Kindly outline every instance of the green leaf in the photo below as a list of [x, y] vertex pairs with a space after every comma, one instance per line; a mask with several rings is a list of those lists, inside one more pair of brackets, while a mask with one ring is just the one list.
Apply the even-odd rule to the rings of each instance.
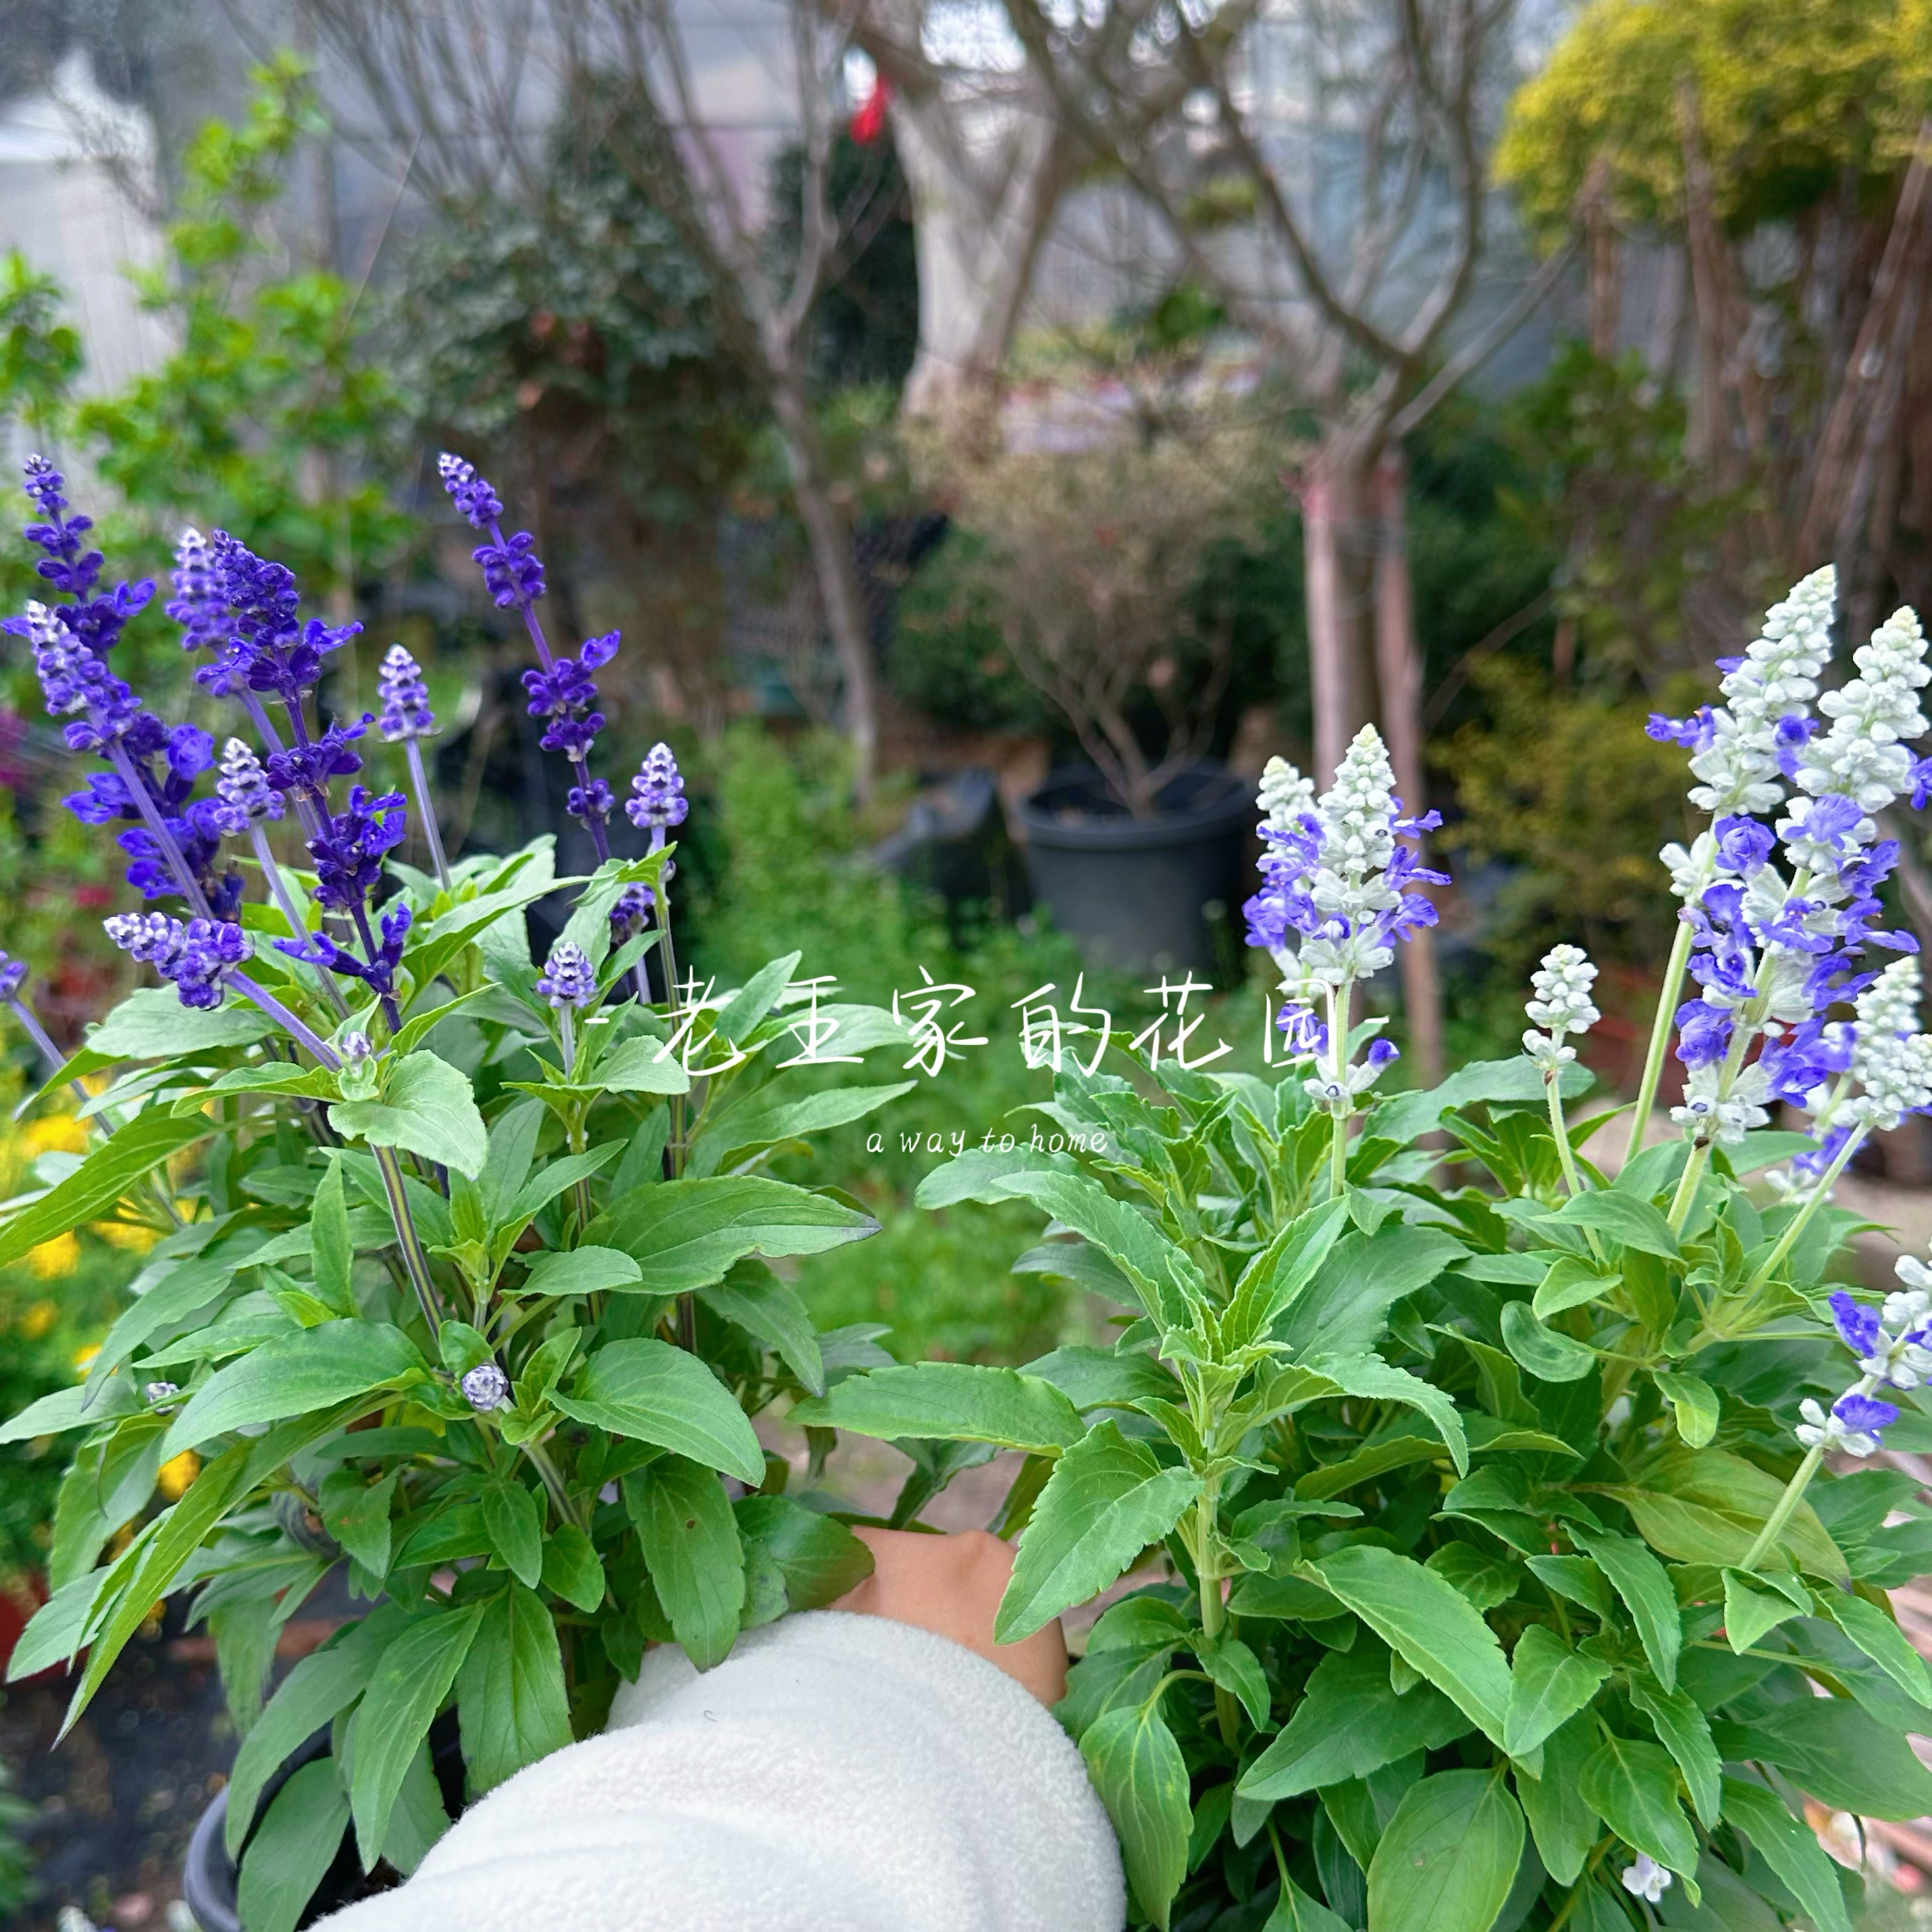
[[535, 1588], [540, 1580], [543, 1568], [542, 1519], [539, 1506], [529, 1490], [518, 1482], [507, 1479], [493, 1483], [483, 1491], [481, 1498], [484, 1524], [492, 1547], [514, 1576], [527, 1588]]
[[1613, 1613], [1613, 1598], [1603, 1574], [1592, 1560], [1585, 1556], [1546, 1556], [1539, 1555], [1527, 1557], [1527, 1566], [1550, 1590], [1590, 1611], [1604, 1622], [1610, 1621]]
[[[1520, 1052], [1505, 1059], [1468, 1063], [1434, 1089], [1393, 1095], [1377, 1106], [1363, 1131], [1405, 1146], [1435, 1128], [1448, 1109], [1481, 1103], [1543, 1106], [1545, 1097], [1544, 1076], [1534, 1064]], [[1581, 1065], [1573, 1064], [1561, 1070], [1559, 1089], [1565, 1098], [1575, 1098], [1589, 1090], [1593, 1078]]]
[[1598, 1837], [1598, 1816], [1580, 1793], [1580, 1771], [1596, 1747], [1596, 1726], [1590, 1714], [1584, 1711], [1550, 1735], [1542, 1747], [1543, 1768], [1540, 1778], [1530, 1777], [1521, 1765], [1515, 1766], [1514, 1786], [1544, 1865], [1559, 1885], [1575, 1884]]
[[1759, 1715], [1746, 1726], [1719, 1726], [1718, 1746], [1727, 1761], [1755, 1757], [1786, 1770], [1794, 1782], [1828, 1806], [1861, 1816], [1903, 1821], [1932, 1814], [1932, 1774], [1920, 1762], [1903, 1735], [1846, 1698], [1804, 1697]]
[[826, 1396], [795, 1405], [791, 1419], [805, 1427], [834, 1427], [885, 1440], [928, 1438], [987, 1442], [1053, 1455], [1081, 1442], [1087, 1432], [1071, 1400], [1051, 1383], [1008, 1368], [934, 1362], [881, 1369], [843, 1379]]
[[387, 1575], [392, 1545], [392, 1504], [400, 1472], [393, 1471], [372, 1486], [357, 1472], [339, 1470], [324, 1477], [319, 1487], [318, 1500], [324, 1525], [343, 1549], [373, 1577], [379, 1579]]
[[1520, 1300], [1505, 1304], [1501, 1318], [1501, 1336], [1510, 1353], [1524, 1369], [1545, 1382], [1567, 1382], [1580, 1379], [1598, 1365], [1596, 1352], [1561, 1332], [1547, 1328], [1535, 1316], [1529, 1304]]
[[426, 1739], [409, 1763], [392, 1811], [382, 1851], [382, 1858], [406, 1876], [412, 1874], [451, 1826]]
[[722, 1176], [648, 1183], [610, 1205], [583, 1233], [586, 1244], [618, 1248], [639, 1261], [645, 1292], [676, 1294], [722, 1279], [733, 1264], [754, 1253], [769, 1258], [816, 1253], [877, 1232], [877, 1220], [830, 1198], [762, 1176]]
[[590, 1245], [564, 1250], [545, 1250], [531, 1255], [527, 1279], [513, 1292], [559, 1297], [634, 1289], [641, 1283], [642, 1271], [633, 1258], [615, 1249]]
[[1733, 1652], [1740, 1654], [1751, 1649], [1770, 1630], [1806, 1613], [1804, 1609], [1782, 1593], [1766, 1592], [1756, 1587], [1757, 1579], [1733, 1568], [1723, 1570], [1726, 1637]]
[[1667, 1693], [1635, 1676], [1629, 1685], [1632, 1702], [1650, 1721], [1658, 1737], [1679, 1767], [1698, 1818], [1708, 1831], [1714, 1828], [1719, 1814], [1721, 1764], [1704, 1713], [1689, 1693], [1681, 1688]]
[[1119, 1837], [1127, 1875], [1141, 1914], [1166, 1932], [1172, 1902], [1185, 1873], [1191, 1822], [1187, 1769], [1180, 1747], [1155, 1705], [1109, 1709], [1088, 1727], [1079, 1743], [1082, 1756]]
[[571, 1743], [572, 1735], [561, 1652], [552, 1616], [533, 1591], [513, 1582], [507, 1591], [488, 1602], [456, 1679], [463, 1752], [471, 1797], [481, 1797], [524, 1767]]
[[914, 1205], [923, 1209], [939, 1209], [968, 1201], [995, 1202], [1009, 1198], [1002, 1185], [1012, 1175], [1023, 1172], [1075, 1174], [1077, 1165], [1067, 1153], [1036, 1151], [1022, 1144], [1006, 1151], [969, 1149], [930, 1171], [920, 1180], [914, 1195]]
[[670, 1456], [624, 1479], [624, 1497], [639, 1536], [657, 1596], [682, 1647], [699, 1670], [707, 1670], [725, 1660], [737, 1637], [746, 1597], [744, 1553], [732, 1508], [714, 1471], [682, 1456]]
[[1284, 1875], [1279, 1899], [1260, 1932], [1353, 1932], [1347, 1921], [1304, 1891], [1290, 1875]]
[[344, 1191], [343, 1170], [338, 1161], [331, 1162], [315, 1196], [310, 1219], [312, 1267], [315, 1294], [337, 1316], [352, 1317], [357, 1312], [352, 1286], [354, 1251]]
[[1489, 1932], [1511, 1889], [1522, 1855], [1524, 1817], [1498, 1775], [1481, 1771], [1457, 1771], [1424, 1778], [1409, 1788], [1382, 1834], [1368, 1871], [1369, 1922], [1381, 1932]]
[[676, 1053], [667, 1051], [668, 1042], [639, 1035], [623, 1041], [598, 1061], [594, 1069], [594, 1084], [609, 1092], [668, 1095], [684, 1094], [690, 1090], [690, 1076]]
[[1087, 1175], [1035, 1172], [1010, 1175], [993, 1190], [998, 1199], [1027, 1199], [1091, 1242], [1123, 1270], [1137, 1289], [1146, 1313], [1171, 1328], [1188, 1326], [1193, 1305], [1205, 1296], [1205, 1284], [1197, 1264], [1145, 1216]]
[[1833, 1590], [1825, 1595], [1829, 1614], [1855, 1644], [1884, 1670], [1913, 1701], [1922, 1706], [1932, 1706], [1932, 1678], [1929, 1678], [1925, 1663], [1890, 1616], [1865, 1598]]
[[1703, 1448], [1714, 1438], [1719, 1417], [1719, 1402], [1716, 1392], [1699, 1378], [1685, 1373], [1653, 1369], [1653, 1380], [1673, 1409], [1679, 1437], [1692, 1449]]
[[736, 1267], [724, 1282], [697, 1290], [699, 1297], [712, 1310], [773, 1350], [806, 1388], [816, 1396], [825, 1392], [823, 1356], [808, 1309], [795, 1289], [755, 1263]]
[[1235, 1696], [1256, 1728], [1265, 1727], [1270, 1711], [1270, 1693], [1264, 1672], [1254, 1651], [1240, 1639], [1224, 1634], [1211, 1644], [1203, 1639], [1196, 1654], [1202, 1666], [1216, 1686]]
[[718, 1033], [734, 1045], [740, 1045], [768, 1013], [790, 983], [791, 977], [803, 955], [796, 951], [771, 961], [757, 971], [718, 1012], [714, 1023]]
[[368, 1682], [372, 1663], [403, 1625], [403, 1614], [394, 1604], [385, 1604], [359, 1623], [343, 1628], [323, 1648], [298, 1661], [269, 1699], [239, 1747], [229, 1777], [225, 1843], [231, 1857], [237, 1854], [254, 1820], [261, 1793], [287, 1758], [318, 1729], [329, 1723], [359, 1696]]
[[1538, 1285], [1530, 1306], [1539, 1321], [1576, 1306], [1585, 1305], [1614, 1291], [1621, 1284], [1621, 1275], [1607, 1272], [1591, 1257], [1565, 1254], [1549, 1266]]
[[870, 1547], [842, 1523], [785, 1496], [751, 1496], [733, 1505], [741, 1535], [748, 1547], [763, 1550], [775, 1562], [784, 1580], [787, 1607], [796, 1611], [826, 1607], [855, 1587], [873, 1572], [874, 1560]]
[[1649, 1201], [1629, 1193], [1603, 1190], [1575, 1196], [1549, 1219], [1562, 1225], [1585, 1228], [1605, 1235], [1625, 1247], [1670, 1259], [1680, 1259], [1679, 1245], [1663, 1214]]
[[1442, 1438], [1460, 1476], [1468, 1474], [1469, 1447], [1461, 1418], [1451, 1397], [1433, 1385], [1373, 1355], [1340, 1358], [1325, 1355], [1306, 1362], [1305, 1367], [1334, 1383], [1342, 1392], [1375, 1401], [1398, 1402], [1423, 1413]]
[[1295, 1299], [1276, 1325], [1273, 1337], [1298, 1357], [1360, 1355], [1373, 1348], [1385, 1328], [1388, 1310], [1394, 1304], [1434, 1281], [1445, 1268], [1466, 1253], [1461, 1243], [1440, 1228], [1405, 1225], [1381, 1230], [1373, 1240], [1358, 1232], [1338, 1240], [1309, 1286]]
[[1269, 1335], [1279, 1318], [1313, 1279], [1348, 1221], [1347, 1200], [1324, 1202], [1294, 1219], [1251, 1259], [1239, 1280], [1220, 1323], [1224, 1352], [1231, 1353]]
[[195, 1052], [252, 1044], [274, 1032], [274, 1023], [258, 1008], [241, 1001], [207, 1010], [185, 1008], [174, 988], [160, 987], [139, 988], [126, 997], [87, 1037], [86, 1051], [115, 1059], [168, 1059]]
[[544, 1543], [542, 1585], [586, 1614], [600, 1607], [607, 1588], [603, 1566], [588, 1535], [574, 1524], [564, 1524], [555, 1528]]
[[621, 1143], [613, 1141], [588, 1151], [548, 1160], [540, 1170], [521, 1184], [500, 1221], [493, 1224], [499, 1235], [506, 1229], [524, 1225], [552, 1200], [595, 1174], [619, 1154]]
[[487, 1132], [466, 1076], [430, 1051], [416, 1051], [402, 1058], [388, 1072], [381, 1100], [337, 1103], [328, 1109], [331, 1126], [349, 1140], [362, 1140], [372, 1146], [400, 1147], [455, 1169], [474, 1180], [481, 1173], [489, 1153]]
[[1238, 1787], [1243, 1798], [1274, 1801], [1368, 1774], [1416, 1751], [1437, 1748], [1468, 1732], [1468, 1719], [1432, 1686], [1424, 1683], [1398, 1698], [1389, 1683], [1388, 1653], [1378, 1645], [1359, 1642], [1349, 1651], [1328, 1653], [1318, 1663], [1288, 1724], [1243, 1773]]
[[554, 1391], [550, 1399], [557, 1409], [582, 1423], [648, 1442], [725, 1471], [754, 1486], [765, 1480], [764, 1451], [742, 1410], [707, 1366], [692, 1355], [651, 1337], [609, 1343], [591, 1353], [567, 1393]]
[[1506, 1721], [1505, 1748], [1512, 1757], [1525, 1757], [1593, 1700], [1599, 1687], [1609, 1673], [1609, 1666], [1600, 1659], [1577, 1655], [1555, 1633], [1542, 1624], [1530, 1624], [1519, 1639], [1511, 1663], [1511, 1687]]
[[1425, 1678], [1445, 1692], [1495, 1743], [1503, 1744], [1511, 1686], [1509, 1668], [1497, 1638], [1467, 1599], [1449, 1583], [1409, 1558], [1382, 1548], [1357, 1544], [1335, 1552], [1312, 1565], [1322, 1583]]
[[236, 1905], [249, 1932], [293, 1932], [313, 1894], [339, 1851], [349, 1817], [349, 1803], [341, 1787], [337, 1762], [327, 1755], [296, 1769], [271, 1803], [240, 1864]]
[[110, 1384], [88, 1407], [89, 1390], [81, 1383], [62, 1387], [37, 1399], [0, 1428], [0, 1444], [27, 1441], [106, 1422], [140, 1412], [140, 1404], [130, 1384], [124, 1381]]
[[97, 1218], [122, 1199], [136, 1183], [180, 1151], [213, 1131], [213, 1123], [201, 1112], [178, 1118], [165, 1109], [150, 1108], [119, 1129], [105, 1142], [95, 1147], [72, 1172], [17, 1212], [0, 1229], [0, 1269], [9, 1265], [37, 1247]]
[[[1784, 1482], [1727, 1450], [1708, 1448], [1674, 1450], [1646, 1465], [1638, 1482], [1609, 1486], [1607, 1491], [1628, 1508], [1647, 1542], [1664, 1555], [1683, 1562], [1741, 1565], [1783, 1492]], [[1778, 1544], [1787, 1565], [1837, 1580], [1846, 1575], [1845, 1560], [1808, 1503], [1801, 1503], [1787, 1521]]]
[[1183, 1466], [1162, 1467], [1148, 1447], [1125, 1437], [1112, 1422], [1103, 1422], [1061, 1456], [1039, 1496], [1018, 1547], [1013, 1576], [995, 1619], [996, 1642], [1017, 1642], [1075, 1604], [1085, 1601], [1115, 1581], [1147, 1547], [1165, 1537], [1201, 1491], [1200, 1480]]
[[224, 1368], [199, 1389], [170, 1427], [162, 1451], [165, 1458], [200, 1446], [219, 1434], [310, 1412], [378, 1390], [405, 1387], [426, 1378], [428, 1370], [418, 1350], [402, 1331], [387, 1323], [343, 1319], [269, 1340]]
[[788, 1097], [788, 1087], [781, 1077], [739, 1097], [720, 1111], [693, 1141], [688, 1171], [698, 1175], [712, 1174], [734, 1156], [742, 1159], [781, 1144], [850, 1123], [913, 1090], [915, 1080], [878, 1086], [836, 1087]]
[[1682, 1647], [1682, 1621], [1675, 1591], [1668, 1572], [1650, 1552], [1635, 1540], [1611, 1532], [1592, 1531], [1573, 1521], [1567, 1525], [1573, 1541], [1596, 1562], [1630, 1611], [1653, 1673], [1667, 1692], [1675, 1688], [1678, 1658]]
[[1152, 1357], [1133, 1348], [1125, 1352], [1079, 1343], [1065, 1345], [1022, 1367], [1021, 1373], [1052, 1383], [1082, 1412], [1100, 1407], [1132, 1408], [1143, 1399], [1177, 1399], [1182, 1392], [1172, 1374]]
[[1581, 1796], [1624, 1841], [1687, 1879], [1694, 1878], [1698, 1863], [1697, 1839], [1677, 1797], [1677, 1768], [1668, 1754], [1658, 1745], [1612, 1737], [1584, 1763], [1579, 1777]]
[[1835, 1864], [1824, 1851], [1808, 1824], [1792, 1816], [1776, 1794], [1755, 1783], [1727, 1775], [1722, 1781], [1723, 1811], [1727, 1821], [1742, 1831], [1781, 1881], [1789, 1889], [1820, 1932], [1852, 1932]]
[[439, 1611], [410, 1624], [381, 1652], [350, 1727], [351, 1810], [365, 1870], [373, 1865], [384, 1842], [391, 1813], [410, 1765], [452, 1686], [482, 1621], [485, 1606], [479, 1604], [466, 1609]]

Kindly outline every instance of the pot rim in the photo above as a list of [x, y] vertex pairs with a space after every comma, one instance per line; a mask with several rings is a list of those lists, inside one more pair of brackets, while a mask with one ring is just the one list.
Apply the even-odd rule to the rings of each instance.
[[1202, 778], [1204, 798], [1145, 820], [1124, 813], [1067, 818], [1050, 811], [1042, 802], [1058, 790], [1105, 781], [1092, 764], [1077, 764], [1054, 768], [1042, 786], [1016, 801], [1015, 814], [1030, 845], [1072, 851], [1133, 853], [1192, 845], [1227, 835], [1251, 816], [1254, 793], [1250, 783], [1213, 760], [1201, 760], [1176, 776]]

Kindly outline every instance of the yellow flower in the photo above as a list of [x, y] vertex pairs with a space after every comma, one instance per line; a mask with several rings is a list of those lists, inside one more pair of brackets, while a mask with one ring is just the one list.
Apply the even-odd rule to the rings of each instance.
[[17, 1326], [19, 1333], [24, 1339], [35, 1340], [46, 1334], [57, 1319], [59, 1305], [52, 1299], [43, 1298], [30, 1304], [20, 1313]]
[[201, 1467], [200, 1456], [194, 1451], [185, 1451], [160, 1466], [156, 1474], [156, 1483], [160, 1493], [170, 1501], [178, 1500], [194, 1481]]
[[113, 1220], [104, 1220], [92, 1225], [92, 1230], [113, 1244], [121, 1249], [142, 1254], [152, 1247], [160, 1237], [157, 1230], [141, 1225]]
[[30, 1160], [48, 1151], [84, 1152], [87, 1143], [87, 1127], [71, 1114], [48, 1114], [28, 1123], [20, 1136], [28, 1149]]
[[70, 1231], [40, 1244], [28, 1252], [27, 1260], [32, 1271], [42, 1279], [51, 1279], [70, 1274], [78, 1265], [81, 1257], [80, 1244], [76, 1235]]
[[77, 1351], [73, 1358], [73, 1366], [76, 1374], [84, 1375], [87, 1371], [100, 1352], [99, 1344], [91, 1344]]

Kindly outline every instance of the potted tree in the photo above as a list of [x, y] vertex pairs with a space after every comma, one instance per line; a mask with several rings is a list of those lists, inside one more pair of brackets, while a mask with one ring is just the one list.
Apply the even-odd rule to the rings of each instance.
[[1252, 790], [1208, 758], [1233, 654], [1228, 628], [1201, 615], [1192, 600], [1210, 544], [1240, 533], [1259, 497], [1258, 450], [1249, 435], [1208, 422], [1161, 423], [1131, 432], [1121, 423], [1084, 430], [1075, 447], [1017, 449], [952, 467], [945, 483], [966, 546], [958, 559], [959, 590], [996, 628], [1015, 668], [1071, 728], [1086, 761], [1057, 770], [1017, 808], [1036, 891], [1094, 959], [1121, 967], [1208, 967], [1214, 957], [1203, 907], [1235, 904]]

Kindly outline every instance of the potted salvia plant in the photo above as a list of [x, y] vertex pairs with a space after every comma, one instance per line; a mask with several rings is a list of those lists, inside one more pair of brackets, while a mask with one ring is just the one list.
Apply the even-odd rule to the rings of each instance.
[[[1106, 1158], [968, 1153], [928, 1177], [925, 1200], [1023, 1199], [1052, 1218], [1023, 1267], [1059, 1271], [1122, 1304], [1113, 1348], [1064, 1348], [1019, 1371], [929, 1363], [857, 1375], [795, 1411], [824, 1426], [1025, 1450], [1007, 1517], [1020, 1539], [998, 1627], [1009, 1640], [1131, 1577], [1093, 1627], [1061, 1711], [1117, 1825], [1140, 1924], [1224, 1932], [1624, 1932], [1654, 1923], [1850, 1930], [1861, 1886], [1820, 1849], [1802, 1802], [1890, 1820], [1932, 1811], [1932, 1779], [1906, 1741], [1932, 1722], [1932, 1682], [1891, 1614], [1885, 1590], [1929, 1566], [1932, 1527], [1915, 1477], [1870, 1461], [1877, 1447], [1932, 1445], [1932, 1269], [1907, 1258], [1890, 1296], [1831, 1285], [1826, 1268], [1856, 1217], [1831, 1203], [1831, 1185], [1864, 1136], [1932, 1105], [1932, 1038], [1919, 1030], [1919, 975], [1908, 939], [1880, 929], [1877, 890], [1895, 856], [1873, 822], [1932, 771], [1903, 748], [1923, 731], [1924, 639], [1905, 610], [1857, 651], [1854, 676], [1821, 697], [1833, 592], [1828, 572], [1802, 583], [1724, 676], [1723, 702], [1681, 724], [1709, 830], [1666, 855], [1683, 924], [1626, 1160], [1606, 1173], [1578, 1151], [1609, 1117], [1572, 1126], [1564, 1103], [1589, 1084], [1571, 1044], [1595, 1020], [1589, 961], [1559, 946], [1538, 973], [1520, 1058], [1466, 1067], [1436, 1090], [1375, 1097], [1378, 1021], [1348, 1027], [1350, 996], [1417, 917], [1401, 810], [1373, 733], [1357, 740], [1326, 796], [1279, 765], [1264, 784], [1264, 888], [1248, 906], [1251, 938], [1279, 964], [1289, 1072], [1279, 1081], [1120, 1061], [1060, 1074], [1052, 1112], [1071, 1132], [1104, 1128]], [[1689, 1077], [1672, 1137], [1645, 1147], [1641, 1131], [1673, 1033]], [[1816, 1136], [1769, 1129], [1780, 1100], [1816, 1110]]]
[[[635, 857], [611, 854], [612, 788], [593, 773], [597, 668], [617, 648], [614, 634], [558, 656], [540, 622], [543, 567], [471, 466], [446, 456], [441, 468], [496, 602], [529, 627], [530, 708], [574, 772], [569, 802], [601, 861], [587, 879], [557, 879], [550, 837], [508, 856], [443, 857], [416, 744], [434, 726], [420, 673], [399, 648], [383, 661], [380, 717], [321, 719], [316, 684], [355, 630], [303, 617], [291, 574], [221, 534], [183, 538], [169, 604], [205, 691], [236, 704], [238, 731], [219, 755], [207, 732], [160, 722], [113, 670], [113, 647], [154, 586], [101, 584], [102, 559], [44, 461], [27, 466], [49, 599], [14, 620], [73, 750], [100, 761], [71, 807], [119, 833], [146, 909], [109, 919], [111, 936], [165, 983], [132, 993], [47, 1083], [76, 1082], [96, 1141], [54, 1184], [0, 1215], [0, 1258], [105, 1216], [151, 1231], [146, 1264], [84, 1379], [11, 1421], [7, 1439], [70, 1434], [75, 1445], [48, 1563], [53, 1592], [12, 1654], [15, 1675], [81, 1658], [70, 1725], [158, 1603], [180, 1594], [211, 1634], [243, 1746], [199, 1840], [189, 1888], [206, 1932], [237, 1921], [269, 1932], [412, 1869], [456, 1805], [590, 1730], [650, 1643], [676, 1639], [702, 1667], [724, 1658], [739, 1630], [835, 1598], [870, 1571], [870, 1555], [844, 1524], [787, 1494], [787, 1463], [762, 1449], [751, 1419], [775, 1400], [821, 1394], [842, 1372], [886, 1360], [866, 1328], [821, 1335], [766, 1259], [822, 1250], [875, 1230], [848, 1201], [758, 1172], [770, 1151], [880, 1106], [903, 1086], [835, 1084], [849, 1060], [905, 1037], [891, 1016], [794, 983], [795, 954], [726, 992], [679, 978], [673, 954], [673, 833], [688, 809], [673, 755], [653, 749], [624, 801]], [[278, 1630], [333, 1567], [346, 1563], [351, 1592], [372, 1606], [262, 1698]], [[524, 909], [567, 888], [575, 909], [546, 962], [532, 962]], [[434, 872], [397, 862], [412, 801], [375, 784], [387, 760], [406, 772]], [[0, 959], [7, 999], [48, 1054], [18, 963]], [[265, 828], [291, 821], [309, 862], [278, 865]], [[648, 999], [643, 962], [656, 950], [668, 998]], [[193, 1477], [156, 1494], [163, 1466]]]

